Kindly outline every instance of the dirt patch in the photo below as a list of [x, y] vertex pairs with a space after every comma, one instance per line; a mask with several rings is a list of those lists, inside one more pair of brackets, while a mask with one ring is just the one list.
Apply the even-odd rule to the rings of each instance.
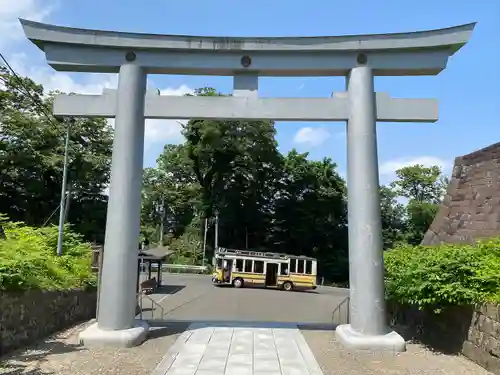
[[186, 327], [179, 325], [170, 325], [162, 327], [151, 327], [149, 339], [140, 346], [133, 348], [93, 348], [89, 349], [78, 345], [78, 333], [92, 322], [88, 322], [73, 327], [48, 338], [29, 348], [16, 351], [0, 359], [0, 374], [11, 375], [80, 375], [97, 374], [150, 375], [173, 343]]
[[376, 375], [455, 375], [492, 375], [487, 370], [459, 355], [450, 355], [432, 351], [421, 345], [414, 343], [408, 343], [406, 353], [393, 354], [388, 352], [352, 351], [344, 349], [336, 340], [334, 331], [309, 331], [303, 330], [301, 331], [319, 363], [324, 375], [363, 375], [367, 374]]

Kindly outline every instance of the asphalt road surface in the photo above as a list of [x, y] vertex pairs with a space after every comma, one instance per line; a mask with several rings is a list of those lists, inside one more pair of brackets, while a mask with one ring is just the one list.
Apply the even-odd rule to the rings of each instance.
[[[161, 332], [183, 332], [192, 322], [196, 326], [205, 327], [212, 325], [229, 329], [236, 327], [243, 328], [247, 325], [261, 328], [270, 327], [274, 329], [286, 328], [290, 332], [299, 330], [324, 375], [361, 375], [368, 374], [379, 375], [398, 374], [417, 375], [456, 374], [487, 375], [487, 371], [462, 357], [434, 352], [430, 349], [417, 343], [408, 343], [406, 352], [395, 355], [390, 352], [386, 354], [367, 351], [354, 352], [343, 347], [335, 338], [333, 331], [332, 311], [348, 296], [348, 289], [320, 287], [315, 291], [305, 292], [288, 292], [270, 289], [218, 287], [212, 285], [210, 276], [165, 274], [163, 278], [164, 287], [156, 293], [144, 299], [142, 318], [150, 321], [150, 326], [159, 328], [151, 333], [150, 340], [165, 335], [162, 339], [167, 340], [170, 336]], [[171, 350], [177, 350], [186, 342], [183, 338], [179, 343], [172, 345]], [[117, 356], [107, 355], [102, 358], [112, 358]], [[138, 362], [136, 353], [133, 363]], [[87, 362], [95, 362], [95, 357]], [[152, 304], [150, 298], [158, 304]], [[114, 369], [112, 373], [119, 373]]]
[[[163, 287], [155, 293], [143, 299], [143, 319], [152, 320], [195, 322], [210, 321], [282, 322], [303, 325], [332, 325], [332, 311], [348, 296], [348, 290], [344, 289], [328, 287], [320, 287], [316, 290], [304, 292], [294, 291], [288, 292], [276, 289], [217, 287], [211, 284], [211, 276], [200, 275], [164, 274], [163, 279]], [[152, 303], [149, 298], [155, 300], [156, 304]]]

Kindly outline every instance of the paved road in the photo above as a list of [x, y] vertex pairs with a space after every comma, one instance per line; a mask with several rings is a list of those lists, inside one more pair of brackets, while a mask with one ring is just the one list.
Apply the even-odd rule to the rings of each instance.
[[164, 288], [158, 293], [150, 296], [161, 306], [163, 312], [157, 305], [151, 313], [151, 302], [146, 298], [143, 302], [143, 319], [198, 322], [203, 321], [227, 321], [282, 322], [297, 323], [301, 325], [313, 324], [320, 325], [332, 325], [332, 312], [347, 295], [349, 291], [340, 288], [322, 287], [315, 291], [305, 292], [287, 292], [273, 289], [249, 288], [236, 289], [229, 287], [216, 287], [211, 284], [211, 277], [202, 275], [174, 275], [168, 274], [163, 277]]
[[[164, 275], [165, 288], [159, 293], [151, 296], [162, 307], [144, 313], [143, 318], [152, 320], [149, 324], [158, 326], [160, 335], [152, 334], [151, 340], [161, 336], [164, 329], [183, 333], [169, 349], [151, 375], [195, 374], [200, 375], [224, 374], [220, 367], [225, 363], [228, 367], [227, 375], [251, 374], [250, 367], [254, 369], [253, 374], [357, 375], [372, 374], [377, 375], [400, 374], [416, 375], [455, 374], [485, 375], [489, 373], [462, 357], [434, 353], [429, 349], [416, 343], [408, 343], [408, 352], [395, 355], [391, 353], [356, 352], [343, 348], [335, 339], [332, 329], [332, 312], [344, 299], [349, 292], [345, 289], [323, 287], [314, 292], [288, 292], [269, 289], [247, 289], [219, 288], [212, 286], [210, 277], [197, 275], [170, 275]], [[253, 350], [253, 359], [249, 358], [250, 346]], [[157, 340], [165, 340], [168, 336]], [[263, 356], [255, 355], [262, 352]]]
[[[143, 312], [143, 319], [148, 319], [152, 323], [161, 319], [167, 327], [174, 325], [184, 326], [186, 330], [169, 350], [155, 370], [152, 375], [168, 375], [180, 373], [203, 375], [224, 374], [252, 374], [271, 375], [294, 374], [323, 375], [320, 367], [299, 329], [328, 329], [331, 333], [332, 323], [332, 312], [338, 304], [344, 300], [347, 294], [346, 290], [325, 287], [315, 291], [301, 292], [288, 292], [274, 289], [218, 287], [212, 285], [210, 276], [194, 275], [165, 275], [163, 279], [164, 288], [157, 293], [151, 296], [159, 305], [150, 305], [155, 309]], [[142, 307], [148, 309], [148, 299], [146, 298]]]

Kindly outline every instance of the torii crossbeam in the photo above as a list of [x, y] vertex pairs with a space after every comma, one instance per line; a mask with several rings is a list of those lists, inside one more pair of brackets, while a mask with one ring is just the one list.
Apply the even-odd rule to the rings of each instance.
[[[349, 103], [348, 92], [343, 93], [334, 93], [332, 98], [268, 98], [236, 97], [163, 96], [151, 94], [145, 97], [144, 119], [218, 119], [241, 120], [312, 121], [347, 121], [349, 117]], [[377, 122], [435, 122], [438, 118], [438, 102], [434, 99], [393, 99], [386, 93], [376, 93], [376, 100]], [[112, 90], [106, 90], [103, 95], [56, 95], [53, 113], [57, 116], [82, 117], [97, 117], [114, 118], [116, 114], [116, 93]]]
[[[387, 328], [384, 296], [383, 263], [376, 129], [376, 121], [413, 122], [432, 122], [437, 120], [437, 102], [429, 99], [391, 99], [388, 94], [374, 92], [374, 76], [437, 75], [446, 67], [449, 58], [468, 42], [475, 23], [443, 29], [405, 33], [316, 37], [248, 38], [157, 35], [68, 28], [21, 20], [26, 36], [45, 53], [48, 64], [57, 70], [87, 72], [120, 73], [117, 94], [109, 92], [101, 96], [57, 96], [53, 113], [62, 116], [93, 116], [116, 117], [99, 312], [96, 323], [80, 334], [80, 340], [87, 345], [106, 345], [129, 346], [137, 344], [146, 338], [148, 328], [146, 323], [135, 320], [135, 288], [143, 158], [144, 118], [190, 118], [261, 119], [297, 121], [347, 121], [348, 209], [350, 296], [350, 324], [337, 326], [337, 338], [349, 348], [405, 350], [405, 340]], [[155, 96], [145, 95], [147, 74], [184, 74], [234, 76], [233, 97], [218, 98]], [[258, 98], [258, 76], [347, 76], [347, 90], [330, 98]]]

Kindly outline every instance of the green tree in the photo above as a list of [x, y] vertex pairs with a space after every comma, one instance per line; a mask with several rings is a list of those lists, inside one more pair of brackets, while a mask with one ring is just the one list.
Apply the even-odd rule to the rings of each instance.
[[408, 199], [406, 210], [408, 225], [407, 241], [411, 244], [416, 245], [420, 243], [433, 220], [437, 212], [440, 203], [446, 191], [448, 179], [442, 175], [442, 169], [438, 166], [425, 167], [419, 164], [402, 168], [396, 171], [398, 179], [390, 185], [399, 196], [404, 197]]
[[[186, 138], [186, 144], [188, 155], [191, 160], [194, 174], [201, 188], [202, 196], [202, 217], [213, 218], [216, 210], [220, 213], [221, 245], [228, 246], [245, 247], [250, 237], [251, 247], [260, 247], [265, 238], [265, 228], [268, 224], [269, 200], [274, 187], [273, 182], [277, 176], [280, 159], [275, 138], [275, 130], [273, 122], [265, 121], [194, 120], [190, 120], [182, 132]], [[206, 88], [195, 91], [195, 95], [212, 96], [221, 96], [214, 89]]]
[[437, 166], [426, 167], [422, 165], [417, 164], [409, 166], [396, 170], [397, 180], [390, 184], [391, 186], [399, 196], [407, 198], [411, 201], [439, 204], [445, 192], [446, 187], [445, 185], [447, 180], [443, 178], [441, 168]]
[[287, 253], [307, 255], [317, 257], [319, 262], [318, 269], [319, 273], [326, 278], [333, 281], [344, 281], [348, 279], [346, 187], [344, 180], [337, 174], [335, 162], [328, 158], [318, 161], [307, 160], [308, 153], [301, 153], [293, 150], [284, 157], [282, 175], [277, 182], [278, 186], [273, 209], [274, 217], [270, 238], [271, 245], [278, 251]]
[[[8, 215], [12, 220], [24, 222], [29, 225], [41, 226], [59, 206], [64, 152], [64, 141], [67, 125], [51, 116], [53, 95], [45, 95], [42, 85], [37, 84], [30, 79], [11, 75], [4, 67], [0, 69], [0, 144], [0, 211]], [[68, 181], [72, 194], [71, 209], [69, 213], [69, 220], [74, 226], [75, 230], [83, 234], [87, 239], [101, 241], [103, 237], [107, 197], [101, 194], [109, 180], [109, 175], [112, 139], [112, 129], [104, 119], [75, 119], [71, 129], [70, 146], [70, 159]], [[54, 214], [49, 222], [56, 222], [58, 216]]]
[[[219, 212], [219, 245], [226, 247], [256, 249], [314, 256], [319, 259], [319, 272], [329, 280], [346, 281], [348, 276], [345, 182], [338, 174], [333, 160], [310, 161], [307, 154], [299, 154], [295, 150], [284, 156], [278, 152], [273, 121], [190, 120], [183, 130], [187, 143], [178, 146], [166, 145], [156, 168], [145, 170], [143, 196], [143, 221], [158, 226], [158, 219], [148, 216], [160, 195], [169, 201], [169, 206], [184, 206], [193, 210], [189, 225], [183, 225], [178, 232], [173, 233], [171, 246], [178, 254], [179, 262], [195, 262], [200, 259], [204, 218], [210, 219], [212, 226], [215, 212]], [[221, 96], [213, 88], [204, 88], [196, 91], [194, 95]], [[213, 243], [213, 231], [209, 230], [208, 244]]]
[[432, 223], [436, 215], [439, 208], [438, 204], [426, 202], [420, 202], [412, 200], [408, 202], [406, 208], [408, 220], [408, 226], [407, 241], [409, 244], [416, 245], [420, 244], [426, 232]]
[[397, 201], [397, 193], [387, 186], [380, 186], [381, 212], [384, 249], [391, 249], [398, 241], [404, 241], [405, 235], [407, 228], [405, 206]]
[[141, 215], [143, 238], [155, 242], [159, 239], [160, 212], [156, 209], [163, 202], [165, 211], [164, 230], [172, 236], [176, 237], [182, 234], [184, 230], [192, 221], [196, 212], [200, 209], [201, 192], [192, 167], [192, 163], [187, 154], [187, 146], [167, 144], [157, 160], [157, 168], [145, 168], [143, 175], [142, 204], [142, 215]]

